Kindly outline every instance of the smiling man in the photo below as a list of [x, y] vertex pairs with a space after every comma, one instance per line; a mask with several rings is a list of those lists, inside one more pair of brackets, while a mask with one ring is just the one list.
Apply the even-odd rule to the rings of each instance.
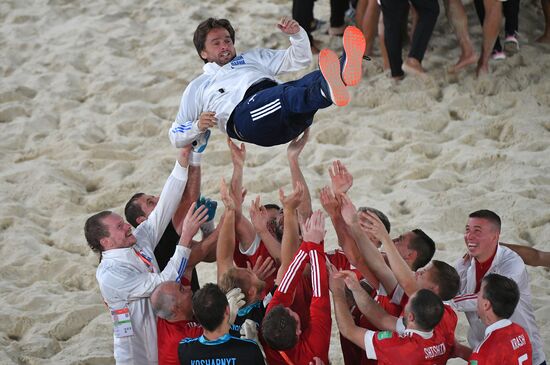
[[468, 253], [456, 263], [456, 267], [461, 279], [460, 296], [453, 299], [452, 304], [455, 309], [465, 313], [469, 323], [468, 341], [471, 347], [477, 347], [484, 339], [486, 327], [478, 315], [477, 310], [478, 293], [480, 290], [483, 278], [490, 273], [496, 273], [514, 280], [518, 285], [520, 292], [519, 303], [509, 320], [518, 324], [526, 330], [533, 345], [533, 352], [532, 356], [533, 364], [546, 364], [542, 341], [536, 323], [531, 301], [531, 295], [529, 283], [529, 277], [524, 262], [515, 252], [499, 244], [499, 239], [501, 228], [501, 219], [497, 214], [489, 210], [480, 210], [470, 214], [465, 228], [464, 239]]
[[185, 269], [190, 253], [191, 240], [201, 225], [207, 218], [207, 211], [203, 206], [195, 211], [192, 205], [183, 221], [180, 242], [167, 266], [161, 272], [154, 256], [153, 251], [174, 214], [187, 181], [187, 172], [189, 148], [182, 150], [173, 170], [164, 187], [156, 206], [147, 219], [132, 232], [132, 226], [120, 216], [110, 211], [104, 211], [96, 214], [87, 219], [84, 229], [87, 242], [91, 249], [100, 255], [100, 263], [95, 274], [103, 299], [111, 314], [113, 324], [114, 346], [114, 356], [117, 365], [157, 364], [157, 335], [156, 320], [149, 297], [157, 285], [164, 281], [178, 280]]
[[343, 37], [345, 57], [341, 67], [337, 54], [326, 48], [319, 55], [319, 70], [311, 72], [300, 79], [280, 84], [275, 77], [284, 73], [297, 71], [308, 66], [312, 59], [309, 39], [304, 29], [293, 19], [283, 17], [277, 25], [281, 32], [289, 36], [291, 46], [285, 50], [278, 50], [258, 48], [237, 55], [235, 47], [235, 31], [228, 20], [210, 18], [199, 24], [194, 34], [193, 42], [200, 57], [204, 62], [204, 73], [190, 83], [184, 91], [177, 116], [168, 134], [174, 146], [179, 147], [193, 142], [197, 151], [207, 144], [210, 133], [209, 128], [216, 126], [232, 138], [262, 146], [285, 144], [298, 136], [311, 125], [316, 111], [334, 104], [340, 106], [346, 105], [350, 99], [347, 87], [359, 83], [361, 76], [361, 66], [365, 45], [365, 40], [361, 31], [355, 27], [347, 27]]

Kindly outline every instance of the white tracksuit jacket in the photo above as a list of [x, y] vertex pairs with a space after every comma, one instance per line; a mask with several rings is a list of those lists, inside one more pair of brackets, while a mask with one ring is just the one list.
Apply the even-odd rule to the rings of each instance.
[[[523, 327], [527, 332], [531, 341], [533, 350], [532, 365], [538, 365], [546, 360], [543, 348], [543, 344], [535, 319], [534, 313], [531, 302], [531, 296], [529, 278], [524, 262], [518, 254], [504, 246], [498, 245], [496, 254], [491, 266], [486, 274], [493, 273], [499, 274], [512, 279], [517, 283], [520, 291], [520, 299], [516, 308], [510, 320], [515, 323]], [[477, 294], [474, 294], [476, 285], [476, 271], [474, 257], [466, 261], [461, 258], [455, 265], [461, 279], [460, 295], [448, 302], [455, 310], [464, 312], [470, 325], [468, 333], [468, 341], [471, 347], [475, 348], [484, 340], [486, 327], [477, 314]]]
[[[177, 162], [163, 189], [156, 207], [147, 219], [133, 231], [138, 242], [131, 248], [114, 249], [102, 252], [102, 260], [97, 269], [96, 275], [103, 298], [110, 310], [117, 310], [128, 306], [130, 314], [133, 332], [132, 336], [118, 338], [114, 335], [114, 357], [118, 365], [158, 364], [157, 350], [157, 336], [156, 321], [149, 298], [155, 287], [162, 282], [175, 279], [184, 271], [191, 249], [178, 245], [174, 254], [164, 270], [160, 273], [154, 254], [154, 249], [158, 243], [167, 225], [171, 220], [180, 201], [187, 179], [187, 169], [182, 167]], [[154, 273], [150, 272], [144, 262], [136, 255], [134, 248], [150, 258], [154, 267]]]
[[275, 80], [275, 76], [286, 72], [292, 72], [305, 68], [311, 63], [312, 55], [309, 40], [305, 31], [301, 27], [299, 32], [289, 36], [291, 45], [287, 50], [256, 49], [250, 50], [237, 56], [228, 64], [220, 66], [212, 62], [208, 63], [203, 66], [204, 73], [192, 81], [184, 91], [177, 116], [169, 131], [169, 137], [173, 146], [180, 148], [189, 144], [196, 139], [201, 132], [198, 128], [198, 120], [201, 113], [208, 111], [215, 112], [219, 128], [222, 132], [226, 133], [226, 124], [235, 107], [241, 102], [248, 88], [254, 84], [264, 79]]

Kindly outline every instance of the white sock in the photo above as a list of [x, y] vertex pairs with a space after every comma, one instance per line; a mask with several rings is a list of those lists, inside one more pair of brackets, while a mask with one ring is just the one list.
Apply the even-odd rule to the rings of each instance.
[[201, 165], [201, 161], [202, 155], [203, 154], [192, 151], [191, 152], [189, 160], [189, 165], [194, 166], [199, 166]]

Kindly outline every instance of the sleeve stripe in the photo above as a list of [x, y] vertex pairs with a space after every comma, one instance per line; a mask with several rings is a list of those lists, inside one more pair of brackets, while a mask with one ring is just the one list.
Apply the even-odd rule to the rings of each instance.
[[287, 270], [278, 288], [279, 292], [286, 293], [292, 281], [295, 276], [297, 271], [307, 256], [307, 255], [304, 251], [300, 250], [293, 260], [291, 264]]
[[183, 257], [180, 263], [180, 265], [178, 269], [178, 274], [176, 280], [176, 282], [180, 282], [186, 268], [188, 260], [188, 258], [184, 257]]
[[460, 302], [464, 301], [469, 300], [477, 299], [477, 294], [465, 294], [467, 295], [458, 296], [453, 299], [453, 302], [457, 303]]
[[365, 331], [364, 342], [367, 359], [377, 360], [376, 352], [374, 346], [374, 338], [375, 332], [370, 330]]
[[310, 254], [312, 273], [312, 280], [313, 296], [316, 297], [320, 297], [321, 295], [320, 281], [319, 262], [317, 251], [312, 250], [309, 254]]

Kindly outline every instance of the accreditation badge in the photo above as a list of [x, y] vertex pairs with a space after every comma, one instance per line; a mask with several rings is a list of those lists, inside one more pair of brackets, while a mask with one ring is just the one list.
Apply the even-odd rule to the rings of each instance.
[[126, 337], [131, 336], [134, 334], [131, 321], [130, 316], [128, 305], [120, 309], [110, 311], [113, 323], [114, 332], [114, 336], [118, 338]]

